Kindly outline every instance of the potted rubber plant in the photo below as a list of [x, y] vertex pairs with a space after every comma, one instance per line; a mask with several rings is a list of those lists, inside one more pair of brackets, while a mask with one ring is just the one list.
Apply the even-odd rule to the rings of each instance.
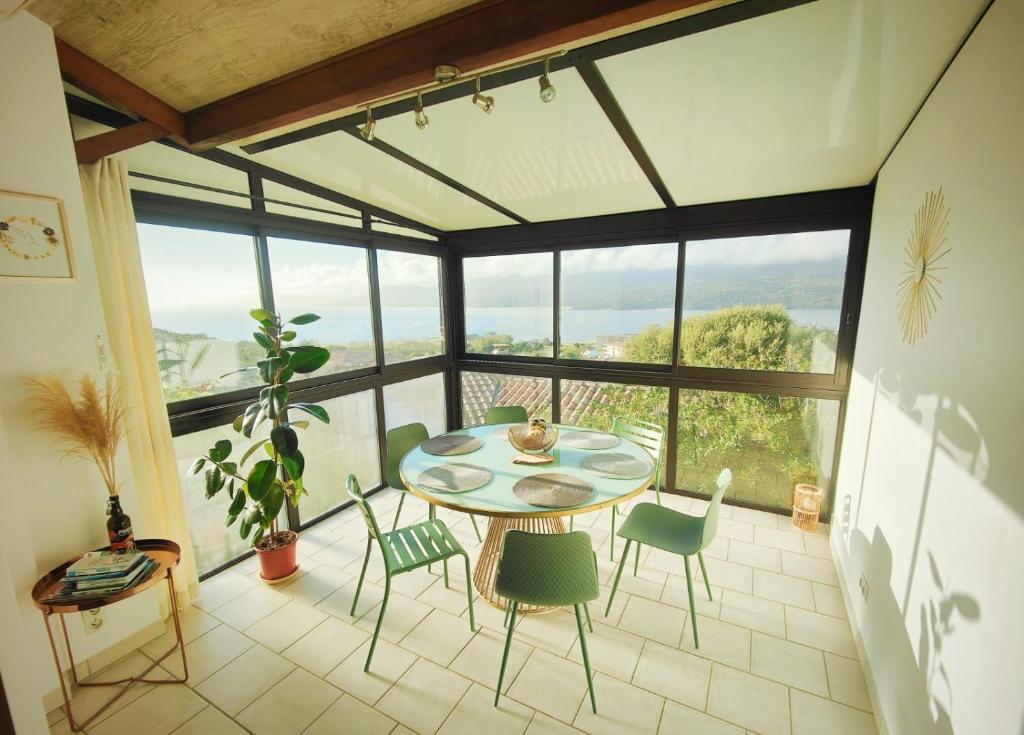
[[266, 384], [255, 401], [233, 422], [233, 430], [247, 441], [262, 433], [261, 428], [269, 422], [269, 434], [252, 442], [234, 460], [235, 446], [230, 439], [221, 439], [206, 453], [195, 459], [189, 473], [196, 474], [205, 468], [205, 492], [209, 500], [226, 490], [230, 498], [226, 521], [228, 527], [238, 522], [241, 539], [250, 540], [259, 558], [262, 578], [271, 582], [291, 575], [296, 569], [296, 548], [298, 536], [294, 531], [279, 529], [278, 517], [286, 501], [297, 507], [300, 499], [307, 492], [303, 482], [305, 460], [299, 448], [298, 430], [309, 428], [308, 418], [296, 419], [297, 414], [305, 414], [327, 424], [330, 420], [326, 409], [315, 404], [290, 401], [288, 383], [293, 377], [314, 372], [329, 360], [330, 352], [322, 347], [306, 345], [292, 346], [298, 335], [291, 327], [312, 323], [320, 318], [317, 314], [303, 314], [283, 323], [279, 316], [263, 309], [253, 309], [249, 315], [259, 324], [253, 336], [266, 355], [255, 364], [241, 370], [257, 370]]

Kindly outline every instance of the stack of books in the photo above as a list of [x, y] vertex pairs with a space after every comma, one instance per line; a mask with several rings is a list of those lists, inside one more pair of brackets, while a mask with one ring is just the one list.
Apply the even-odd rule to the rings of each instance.
[[104, 551], [86, 552], [83, 557], [68, 567], [59, 587], [45, 601], [52, 603], [59, 603], [77, 602], [114, 595], [124, 591], [145, 581], [158, 566], [157, 562], [139, 551]]

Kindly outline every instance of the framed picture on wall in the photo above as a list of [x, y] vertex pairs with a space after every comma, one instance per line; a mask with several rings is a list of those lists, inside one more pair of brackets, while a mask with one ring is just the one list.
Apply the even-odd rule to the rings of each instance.
[[32, 194], [0, 191], [0, 279], [13, 279], [55, 281], [70, 281], [75, 279], [72, 253], [63, 201], [56, 198]]

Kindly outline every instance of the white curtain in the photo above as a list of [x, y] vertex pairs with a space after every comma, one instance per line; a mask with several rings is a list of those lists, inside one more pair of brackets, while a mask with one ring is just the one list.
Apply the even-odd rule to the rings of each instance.
[[105, 158], [94, 164], [79, 166], [94, 256], [112, 355], [118, 369], [118, 380], [128, 413], [127, 440], [134, 480], [134, 491], [142, 517], [134, 522], [137, 537], [167, 538], [179, 544], [182, 552], [179, 567], [173, 572], [178, 605], [183, 606], [198, 595], [198, 579], [166, 408], [155, 357], [156, 352], [144, 282], [126, 165], [121, 161]]

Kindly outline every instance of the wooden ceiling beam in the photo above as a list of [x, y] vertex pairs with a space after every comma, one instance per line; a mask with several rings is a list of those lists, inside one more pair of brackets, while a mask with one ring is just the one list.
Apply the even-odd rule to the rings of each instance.
[[431, 83], [436, 64], [456, 64], [466, 73], [575, 44], [582, 40], [702, 4], [708, 0], [486, 0], [186, 113], [189, 143], [199, 147], [211, 147]]
[[57, 56], [62, 77], [84, 91], [157, 126], [180, 142], [184, 142], [187, 128], [184, 115], [150, 93], [60, 39], [56, 39]]
[[145, 120], [117, 129], [75, 141], [76, 158], [79, 164], [92, 163], [106, 156], [143, 144], [166, 137], [167, 131], [157, 124], [151, 121]]

